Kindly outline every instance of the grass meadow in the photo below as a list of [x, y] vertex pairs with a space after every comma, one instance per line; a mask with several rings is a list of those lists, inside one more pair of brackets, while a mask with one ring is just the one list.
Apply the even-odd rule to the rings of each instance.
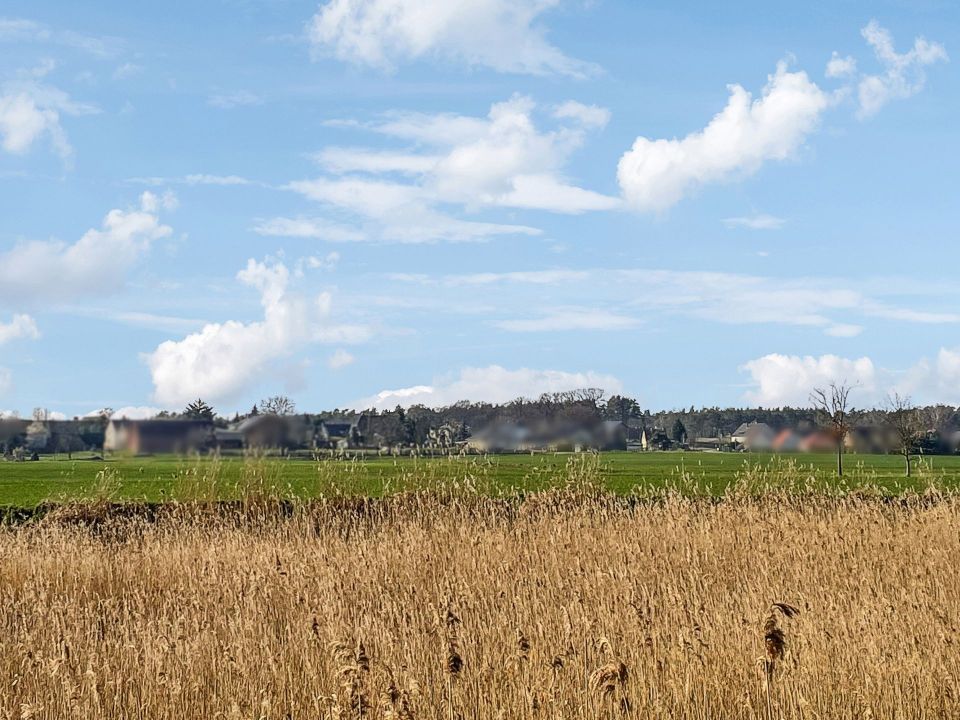
[[[543, 490], [566, 483], [570, 463], [581, 462], [575, 454], [520, 454], [512, 455], [425, 457], [389, 457], [367, 456], [351, 460], [323, 457], [316, 459], [174, 457], [170, 456], [94, 459], [45, 458], [37, 462], [0, 463], [0, 507], [32, 507], [46, 501], [73, 501], [104, 494], [114, 499], [153, 502], [193, 498], [199, 493], [233, 500], [247, 493], [251, 484], [289, 498], [308, 498], [331, 492], [375, 497], [400, 491], [452, 485], [470, 485], [494, 496]], [[654, 453], [613, 452], [589, 457], [598, 480], [606, 490], [620, 494], [651, 494], [673, 489], [696, 494], [720, 494], [737, 484], [788, 478], [803, 485], [835, 490], [868, 487], [890, 494], [927, 488], [931, 483], [943, 488], [960, 485], [960, 456], [930, 456], [916, 463], [912, 479], [904, 478], [902, 457], [885, 455], [848, 455], [845, 459], [846, 478], [839, 482], [835, 475], [835, 457], [829, 454], [795, 454], [779, 456], [767, 454], [658, 452]]]
[[[72, 500], [8, 516], [0, 531], [0, 718], [65, 718], [410, 720], [680, 718], [960, 718], [960, 501], [949, 467], [921, 466], [912, 489], [893, 485], [898, 464], [852, 464], [846, 486], [830, 478], [828, 458], [785, 459], [664, 454], [339, 461], [220, 460], [95, 463], [24, 462], [15, 487], [46, 482], [42, 469], [64, 468]], [[135, 498], [177, 498], [174, 502], [145, 505]]]

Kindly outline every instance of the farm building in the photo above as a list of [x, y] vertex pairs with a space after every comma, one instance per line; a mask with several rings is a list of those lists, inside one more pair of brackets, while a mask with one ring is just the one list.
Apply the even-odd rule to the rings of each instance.
[[474, 433], [464, 442], [466, 449], [478, 452], [511, 452], [532, 449], [530, 443], [530, 433], [527, 428], [508, 423], [495, 423]]
[[645, 428], [641, 431], [640, 438], [640, 443], [642, 450], [646, 451], [659, 450], [669, 450], [672, 444], [665, 430], [658, 428]]
[[695, 437], [691, 444], [692, 449], [700, 450], [719, 451], [729, 449], [731, 442], [730, 438], [726, 436], [721, 435], [714, 437]]
[[285, 416], [270, 414], [260, 414], [248, 418], [229, 429], [241, 434], [243, 447], [263, 449], [311, 447], [314, 442], [314, 428], [306, 415], [291, 415]]
[[616, 420], [607, 420], [602, 423], [599, 430], [599, 448], [605, 450], [626, 450], [627, 446], [628, 432], [628, 427], [623, 422]]
[[763, 443], [764, 439], [769, 438], [769, 443], [772, 444], [775, 434], [771, 427], [765, 423], [754, 421], [743, 423], [736, 429], [732, 435], [731, 439], [733, 443], [746, 446], [749, 440], [753, 439], [753, 442]]
[[25, 440], [27, 428], [30, 424], [30, 420], [25, 420], [18, 418], [0, 418], [0, 451], [5, 451], [10, 450], [23, 444]]
[[316, 438], [317, 447], [325, 447], [333, 449], [346, 449], [360, 446], [362, 438], [357, 422], [350, 420], [337, 420], [330, 419], [321, 421]]
[[799, 445], [802, 452], [833, 452], [836, 448], [836, 443], [833, 437], [827, 432], [821, 430], [817, 430], [804, 437]]
[[143, 420], [111, 419], [107, 427], [104, 440], [104, 451], [127, 453], [138, 455], [145, 454], [185, 453], [205, 449], [214, 441], [213, 423], [207, 420], [165, 419]]
[[858, 453], [886, 453], [897, 446], [898, 441], [895, 434], [890, 428], [874, 425], [861, 425], [851, 428], [843, 440], [847, 450]]
[[223, 450], [239, 450], [244, 448], [245, 446], [243, 433], [238, 430], [234, 427], [229, 428], [215, 428], [214, 433], [215, 443], [218, 449]]
[[780, 452], [796, 452], [800, 450], [802, 441], [802, 437], [795, 431], [791, 429], [785, 429], [775, 436], [772, 446], [773, 450]]

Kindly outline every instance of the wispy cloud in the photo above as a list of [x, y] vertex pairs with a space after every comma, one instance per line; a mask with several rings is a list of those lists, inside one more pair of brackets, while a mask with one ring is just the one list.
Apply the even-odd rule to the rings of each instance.
[[201, 327], [208, 322], [202, 319], [176, 316], [131, 310], [119, 310], [111, 308], [74, 306], [58, 306], [56, 310], [63, 313], [84, 317], [100, 319], [125, 325], [168, 333], [179, 332], [188, 332]]
[[334, 242], [359, 242], [367, 239], [366, 235], [357, 229], [318, 218], [306, 218], [302, 217], [290, 218], [280, 217], [258, 221], [253, 228], [256, 233], [267, 236], [316, 239]]
[[347, 351], [341, 348], [336, 350], [327, 360], [327, 366], [333, 370], [338, 370], [348, 366], [354, 363], [355, 357]]
[[484, 66], [501, 72], [540, 75], [561, 75], [580, 77], [596, 72], [597, 66], [570, 58], [546, 40], [544, 29], [538, 21], [547, 10], [559, 4], [559, 0], [473, 0], [468, 7], [443, 0], [327, 0], [308, 24], [308, 35], [316, 55], [331, 55], [344, 61], [390, 71], [399, 64], [425, 58], [439, 58], [458, 61], [470, 66]]
[[444, 285], [449, 287], [489, 285], [499, 283], [513, 283], [543, 285], [549, 285], [586, 280], [592, 277], [592, 271], [563, 269], [457, 274], [434, 276], [424, 274], [394, 273], [387, 274], [389, 278], [403, 282], [427, 285]]
[[71, 48], [102, 57], [111, 57], [120, 53], [124, 47], [123, 41], [115, 37], [90, 35], [68, 30], [57, 29], [39, 22], [22, 18], [0, 18], [0, 42], [9, 42], [53, 44]]
[[[504, 330], [532, 332], [547, 329], [628, 328], [643, 320], [678, 316], [730, 325], [765, 324], [815, 328], [832, 337], [855, 337], [873, 321], [937, 324], [960, 324], [960, 314], [928, 307], [932, 301], [939, 306], [946, 301], [940, 289], [895, 285], [880, 281], [806, 277], [782, 277], [688, 270], [682, 271], [645, 268], [559, 269], [456, 274], [388, 273], [384, 278], [406, 285], [421, 286], [435, 294], [439, 289], [456, 289], [458, 301], [469, 300], [476, 293], [500, 315], [514, 313], [518, 304], [541, 308], [541, 316], [500, 318], [493, 323]], [[548, 288], [553, 307], [544, 306], [541, 287]], [[584, 295], [591, 297], [591, 307], [583, 308]], [[500, 285], [495, 294], [487, 288]]]
[[133, 77], [139, 74], [143, 71], [143, 67], [137, 63], [127, 62], [117, 67], [112, 74], [112, 78], [115, 80], [125, 80]]
[[634, 328], [641, 323], [636, 318], [600, 309], [573, 307], [563, 307], [552, 311], [540, 317], [504, 320], [494, 323], [497, 327], [512, 332], [546, 332], [592, 330], [622, 330]]
[[263, 98], [252, 92], [246, 90], [234, 91], [236, 92], [214, 94], [207, 99], [210, 106], [222, 109], [233, 109], [239, 107], [260, 105], [264, 102]]
[[752, 230], [778, 230], [784, 225], [785, 219], [774, 216], [763, 214], [756, 214], [750, 216], [730, 217], [722, 220], [723, 224], [729, 228], [736, 228], [740, 227]]
[[897, 53], [894, 46], [892, 35], [875, 20], [871, 20], [862, 30], [863, 37], [873, 49], [876, 57], [884, 69], [882, 73], [862, 76], [858, 84], [859, 114], [863, 117], [870, 117], [892, 100], [911, 97], [922, 90], [926, 83], [926, 67], [949, 59], [944, 46], [937, 42], [931, 42], [922, 37], [917, 37], [911, 49], [905, 53]]
[[232, 186], [249, 186], [253, 185], [267, 187], [264, 183], [256, 181], [237, 175], [223, 175], [203, 173], [196, 173], [178, 177], [146, 176], [126, 178], [126, 183], [156, 187], [178, 185], [196, 186], [200, 185], [221, 186], [225, 187]]
[[[328, 146], [313, 156], [326, 175], [288, 183], [287, 188], [323, 205], [327, 214], [345, 216], [361, 228], [365, 239], [383, 242], [418, 242], [478, 240], [499, 235], [537, 235], [540, 231], [532, 226], [454, 217], [457, 208], [474, 217], [479, 210], [522, 209], [572, 214], [620, 208], [620, 199], [579, 187], [568, 180], [563, 168], [591, 130], [604, 124], [605, 109], [568, 102], [546, 116], [550, 129], [538, 129], [536, 120], [544, 115], [529, 97], [516, 96], [492, 106], [486, 118], [447, 114], [391, 113], [376, 122], [363, 124], [362, 128], [405, 145], [395, 149]], [[277, 217], [271, 225], [275, 229], [286, 225], [304, 232], [303, 220]]]

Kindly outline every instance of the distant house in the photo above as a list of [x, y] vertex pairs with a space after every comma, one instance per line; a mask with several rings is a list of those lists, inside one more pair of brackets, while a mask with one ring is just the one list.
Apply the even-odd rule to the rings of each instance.
[[601, 423], [599, 427], [598, 448], [602, 450], [627, 450], [628, 428], [623, 422], [615, 420], [608, 420]]
[[239, 450], [245, 447], [243, 433], [238, 430], [234, 427], [230, 428], [216, 428], [214, 431], [214, 437], [217, 448], [221, 450]]
[[769, 437], [771, 445], [775, 434], [771, 427], [765, 423], [754, 421], [742, 423], [734, 432], [731, 437], [731, 441], [735, 444], [742, 445], [746, 445], [749, 438], [753, 435], [759, 434], [762, 437]]
[[400, 413], [391, 412], [382, 414], [361, 414], [356, 420], [356, 426], [363, 446], [384, 450], [401, 443], [406, 434]]
[[457, 443], [457, 438], [461, 435], [462, 427], [456, 424], [446, 423], [437, 428], [429, 428], [426, 445], [428, 448], [447, 449], [455, 447]]
[[960, 431], [954, 431], [949, 431], [945, 433], [945, 442], [948, 452], [955, 453], [960, 452]]
[[141, 420], [112, 419], [107, 426], [104, 439], [104, 451], [136, 454], [181, 454], [204, 449], [214, 441], [213, 423], [207, 420], [167, 419]]
[[631, 417], [624, 422], [627, 433], [627, 441], [633, 443], [633, 442], [640, 443], [642, 433], [645, 427], [645, 420], [642, 418], [635, 418]]
[[796, 452], [800, 450], [802, 441], [802, 437], [795, 431], [791, 429], [783, 429], [774, 439], [771, 448], [777, 452]]
[[751, 421], [740, 425], [731, 436], [731, 441], [748, 451], [768, 451], [773, 449], [776, 433], [770, 426], [762, 422]]
[[640, 440], [641, 449], [645, 451], [662, 450], [666, 450], [670, 449], [672, 442], [666, 432], [666, 431], [660, 428], [645, 428], [641, 431]]
[[305, 415], [278, 415], [265, 413], [246, 418], [231, 429], [241, 434], [243, 447], [251, 449], [287, 449], [313, 447], [314, 442], [314, 428]]
[[361, 446], [361, 434], [357, 422], [349, 420], [331, 420], [322, 420], [316, 438], [317, 446], [341, 450]]
[[829, 432], [821, 430], [817, 430], [804, 437], [801, 441], [800, 446], [800, 450], [804, 452], [831, 452], [836, 450], [836, 442]]
[[6, 453], [24, 444], [27, 429], [31, 421], [17, 418], [0, 418], [0, 452]]
[[716, 437], [696, 437], [690, 444], [691, 448], [697, 450], [709, 450], [718, 451], [730, 448], [731, 442], [730, 437], [720, 435]]
[[531, 425], [497, 421], [475, 431], [461, 444], [468, 450], [479, 452], [580, 452], [590, 450], [625, 450], [627, 446], [627, 427], [619, 421], [604, 421], [585, 425], [574, 421], [550, 421], [536, 422]]
[[859, 425], [851, 428], [843, 440], [847, 450], [857, 453], [866, 454], [881, 454], [889, 452], [897, 446], [898, 440], [891, 428], [875, 425]]
[[494, 423], [473, 433], [464, 443], [466, 449], [478, 452], [513, 452], [530, 449], [530, 433], [527, 428], [509, 423]]

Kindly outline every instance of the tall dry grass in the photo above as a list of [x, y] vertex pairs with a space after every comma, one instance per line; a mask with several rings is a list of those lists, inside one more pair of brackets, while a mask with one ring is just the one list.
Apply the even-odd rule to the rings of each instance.
[[960, 500], [944, 495], [895, 499], [768, 492], [733, 494], [719, 501], [676, 495], [638, 500], [612, 497], [581, 487], [532, 495], [520, 502], [465, 493], [412, 493], [376, 501], [335, 497], [307, 504], [279, 504], [263, 496], [228, 508], [204, 502], [173, 505], [148, 514], [104, 505], [64, 507], [30, 523], [0, 528], [0, 711], [5, 718], [878, 718], [960, 717], [960, 532]]

